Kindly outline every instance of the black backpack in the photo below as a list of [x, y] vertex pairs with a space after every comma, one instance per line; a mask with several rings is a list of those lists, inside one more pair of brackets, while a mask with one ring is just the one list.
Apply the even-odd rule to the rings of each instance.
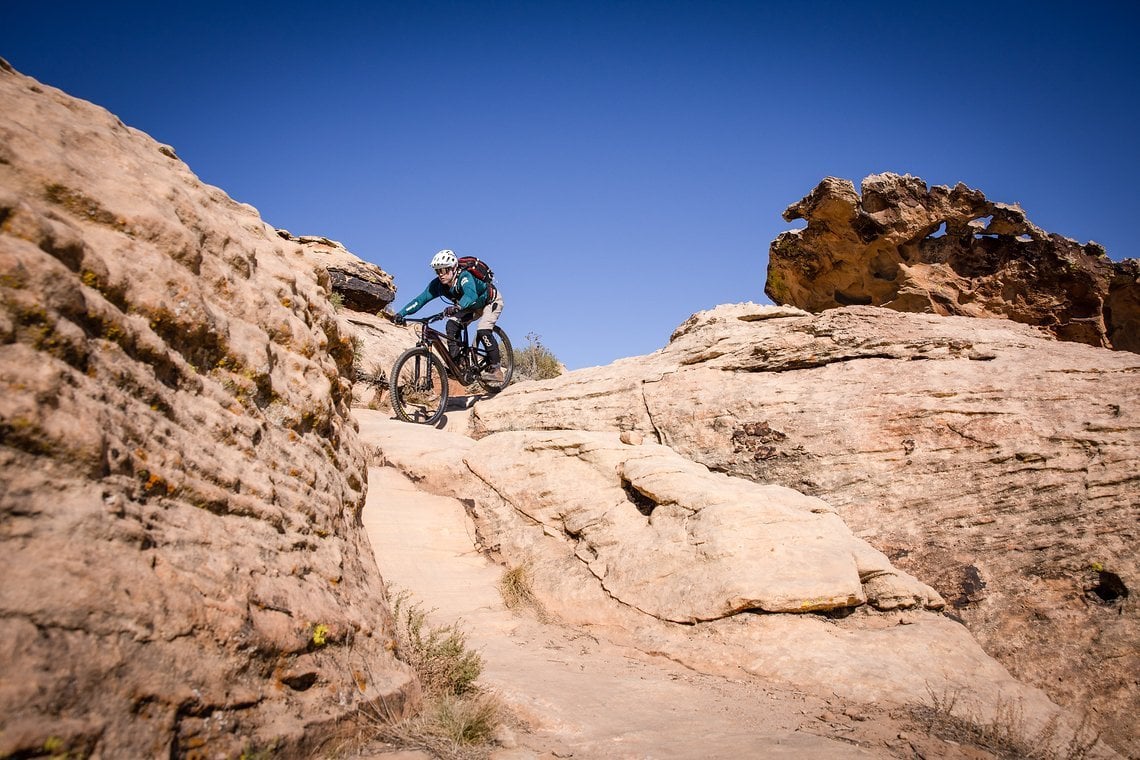
[[490, 267], [483, 261], [473, 256], [463, 256], [458, 259], [458, 265], [459, 269], [468, 271], [478, 279], [489, 284], [493, 282], [494, 274]]

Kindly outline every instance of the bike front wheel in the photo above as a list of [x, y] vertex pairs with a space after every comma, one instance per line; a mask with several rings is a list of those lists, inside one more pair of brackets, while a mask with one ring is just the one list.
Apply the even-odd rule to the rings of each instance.
[[486, 349], [480, 342], [476, 340], [475, 354], [476, 380], [489, 393], [496, 393], [506, 388], [509, 384], [513, 376], [515, 360], [511, 341], [501, 327], [495, 325], [493, 335], [498, 344], [500, 356], [500, 364], [503, 380], [498, 382], [484, 378], [481, 373], [490, 366]]
[[443, 415], [448, 400], [448, 382], [446, 370], [441, 360], [427, 348], [417, 347], [406, 351], [396, 360], [389, 382], [391, 405], [397, 417], [406, 422], [435, 425]]

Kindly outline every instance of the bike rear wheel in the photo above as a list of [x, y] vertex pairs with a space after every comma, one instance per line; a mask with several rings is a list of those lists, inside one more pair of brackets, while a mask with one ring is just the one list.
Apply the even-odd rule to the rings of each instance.
[[503, 375], [502, 383], [482, 378], [482, 372], [487, 369], [490, 365], [486, 350], [477, 339], [474, 351], [475, 357], [476, 379], [480, 386], [489, 393], [496, 393], [506, 388], [512, 380], [514, 369], [514, 355], [512, 345], [509, 338], [500, 326], [495, 326], [493, 335], [499, 346], [500, 356], [500, 365]]
[[391, 405], [398, 418], [407, 422], [434, 425], [442, 418], [448, 399], [448, 381], [444, 363], [427, 348], [417, 347], [406, 351], [396, 360], [389, 382]]

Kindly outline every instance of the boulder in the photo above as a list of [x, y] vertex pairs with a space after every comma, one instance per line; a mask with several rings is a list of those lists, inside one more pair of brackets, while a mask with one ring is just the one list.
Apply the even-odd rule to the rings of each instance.
[[339, 242], [320, 236], [295, 236], [283, 229], [277, 229], [277, 234], [284, 239], [298, 243], [305, 254], [317, 266], [323, 267], [329, 276], [332, 290], [344, 308], [352, 311], [373, 314], [384, 311], [395, 298], [396, 290], [392, 277], [378, 266], [364, 261], [350, 252]]
[[886, 557], [855, 537], [826, 503], [783, 487], [758, 484], [711, 471], [658, 444], [626, 445], [612, 434], [560, 431], [553, 433], [503, 433], [481, 441], [465, 458], [471, 470], [521, 513], [548, 532], [564, 535], [606, 593], [619, 602], [666, 621], [689, 623], [719, 619], [748, 610], [768, 612], [816, 612], [852, 608], [868, 602], [879, 609], [942, 607], [942, 599], [930, 588], [892, 567]]

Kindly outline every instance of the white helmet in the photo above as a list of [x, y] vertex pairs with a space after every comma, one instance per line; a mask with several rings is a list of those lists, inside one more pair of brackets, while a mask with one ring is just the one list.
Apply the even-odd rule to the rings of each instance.
[[436, 270], [445, 269], [451, 269], [456, 267], [458, 262], [457, 258], [453, 251], [448, 249], [444, 249], [437, 252], [433, 257], [431, 261], [431, 267]]

